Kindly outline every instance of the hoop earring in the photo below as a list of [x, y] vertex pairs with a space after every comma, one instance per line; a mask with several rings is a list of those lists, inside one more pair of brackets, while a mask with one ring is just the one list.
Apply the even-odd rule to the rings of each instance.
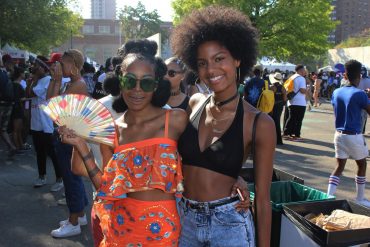
[[240, 78], [241, 80], [240, 75], [240, 67], [237, 67], [236, 70], [236, 79], [237, 83], [240, 83]]

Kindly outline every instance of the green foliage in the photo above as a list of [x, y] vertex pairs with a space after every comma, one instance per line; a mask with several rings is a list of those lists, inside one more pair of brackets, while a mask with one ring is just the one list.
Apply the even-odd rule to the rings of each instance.
[[217, 4], [235, 7], [250, 17], [253, 24], [259, 31], [260, 37], [259, 51], [261, 56], [273, 57], [279, 60], [287, 60], [296, 63], [301, 63], [316, 59], [320, 55], [324, 54], [331, 45], [328, 42], [328, 36], [331, 31], [335, 29], [337, 22], [332, 21], [330, 17], [332, 11], [331, 0], [250, 0], [175, 0], [172, 3], [175, 13], [174, 22], [179, 23], [183, 17], [194, 9], [198, 9], [213, 4]]
[[336, 46], [335, 48], [344, 48], [359, 47], [370, 46], [370, 29], [367, 29], [363, 31], [363, 32], [356, 36], [352, 37], [349, 38], [344, 41]]
[[157, 10], [152, 11], [148, 12], [143, 4], [139, 1], [136, 7], [126, 6], [120, 10], [119, 15], [119, 19], [122, 24], [122, 33], [125, 41], [133, 39], [139, 39], [146, 38], [153, 35], [157, 33], [161, 33], [163, 41], [169, 36], [164, 30], [161, 30], [160, 25], [162, 22], [158, 13]]
[[36, 53], [48, 54], [50, 48], [59, 46], [67, 40], [71, 34], [78, 34], [80, 28], [83, 24], [83, 20], [80, 16], [75, 14], [66, 7], [69, 2], [68, 0], [2, 0], [0, 11], [0, 36], [2, 44], [9, 43], [22, 49], [26, 49]]

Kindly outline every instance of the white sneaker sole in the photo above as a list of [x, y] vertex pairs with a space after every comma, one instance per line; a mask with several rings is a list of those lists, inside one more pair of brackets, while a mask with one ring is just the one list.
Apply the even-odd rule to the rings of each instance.
[[74, 236], [81, 234], [81, 230], [79, 230], [79, 231], [67, 233], [68, 234], [59, 235], [59, 233], [54, 233], [54, 231], [51, 232], [51, 236], [55, 238], [62, 238]]
[[57, 188], [51, 188], [50, 191], [53, 192], [57, 192], [64, 188], [64, 186], [61, 186]]

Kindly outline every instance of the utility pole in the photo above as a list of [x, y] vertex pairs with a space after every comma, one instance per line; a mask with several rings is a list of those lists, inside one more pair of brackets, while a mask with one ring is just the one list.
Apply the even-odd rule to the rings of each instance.
[[70, 35], [70, 42], [71, 50], [73, 48], [72, 37], [73, 39], [72, 34], [72, 30], [71, 28]]

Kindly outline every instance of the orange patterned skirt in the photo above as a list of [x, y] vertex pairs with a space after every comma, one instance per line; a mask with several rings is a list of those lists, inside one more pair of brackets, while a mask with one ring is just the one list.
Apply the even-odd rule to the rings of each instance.
[[175, 200], [161, 201], [143, 201], [130, 198], [125, 198], [119, 200], [109, 201], [105, 200], [94, 203], [94, 209], [100, 219], [100, 223], [104, 236], [104, 238], [100, 245], [102, 247], [119, 246], [126, 247], [167, 246], [165, 247], [177, 246], [181, 228]]

